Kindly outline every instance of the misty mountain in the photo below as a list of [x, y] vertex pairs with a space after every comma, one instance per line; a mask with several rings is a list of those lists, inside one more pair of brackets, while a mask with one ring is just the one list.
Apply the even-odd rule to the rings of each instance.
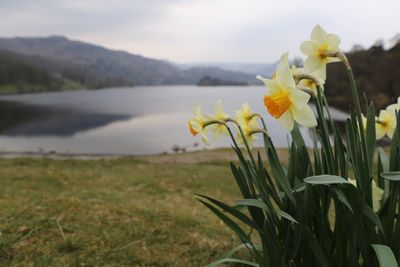
[[276, 68], [278, 64], [278, 61], [270, 64], [266, 63], [265, 64], [261, 63], [226, 63], [222, 62], [218, 63], [214, 62], [206, 63], [195, 63], [181, 64], [180, 67], [187, 69], [195, 67], [215, 67], [230, 71], [247, 73], [253, 75], [253, 76], [260, 75], [267, 77], [271, 77]]
[[0, 38], [0, 49], [10, 51], [14, 53], [19, 54], [32, 64], [37, 66], [50, 72], [54, 75], [63, 77], [83, 85], [88, 88], [98, 88], [116, 86], [147, 85], [157, 85], [166, 84], [170, 85], [181, 84], [196, 84], [202, 77], [207, 76], [220, 79], [240, 82], [257, 83], [253, 74], [236, 71], [230, 71], [217, 67], [209, 67], [203, 66], [199, 67], [183, 68], [169, 62], [161, 60], [152, 59], [122, 51], [112, 50], [99, 46], [78, 41], [73, 41], [61, 36], [50, 36], [52, 37], [34, 38]]

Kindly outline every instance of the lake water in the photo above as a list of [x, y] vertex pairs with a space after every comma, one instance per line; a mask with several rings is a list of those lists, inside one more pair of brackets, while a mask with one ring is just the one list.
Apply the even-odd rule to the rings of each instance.
[[[267, 114], [262, 99], [267, 89], [261, 86], [240, 87], [242, 86], [212, 87], [180, 86], [156, 86], [152, 87], [114, 88], [100, 90], [14, 95], [0, 97], [0, 150], [4, 152], [33, 152], [42, 151], [47, 152], [89, 154], [124, 154], [139, 155], [172, 152], [171, 148], [176, 145], [190, 150], [230, 146], [229, 138], [221, 138], [217, 140], [211, 140], [211, 146], [204, 146], [198, 136], [193, 137], [188, 133], [187, 122], [191, 115], [193, 101], [201, 104], [206, 113], [213, 113], [214, 104], [219, 99], [223, 101], [226, 113], [233, 114], [244, 102], [248, 102], [254, 111], [262, 114], [266, 119], [269, 131], [273, 140], [278, 147], [286, 147], [288, 143], [288, 134], [276, 121]], [[333, 109], [333, 116], [340, 120], [345, 119], [345, 114]], [[308, 129], [302, 129], [308, 144], [310, 144]], [[261, 135], [256, 145], [262, 145]]]

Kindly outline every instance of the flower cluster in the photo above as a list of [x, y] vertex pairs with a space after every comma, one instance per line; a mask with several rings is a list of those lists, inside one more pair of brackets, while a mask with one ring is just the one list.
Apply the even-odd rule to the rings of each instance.
[[316, 121], [315, 116], [310, 108], [307, 104], [311, 95], [316, 97], [318, 88], [322, 90], [326, 77], [326, 66], [328, 63], [340, 61], [338, 57], [340, 40], [338, 36], [326, 33], [318, 24], [313, 30], [311, 34], [311, 40], [305, 41], [301, 44], [300, 49], [307, 56], [303, 68], [297, 68], [295, 65], [289, 68], [288, 57], [287, 53], [283, 54], [278, 65], [277, 70], [272, 79], [267, 79], [257, 75], [257, 78], [263, 81], [268, 90], [268, 95], [264, 97], [264, 103], [270, 115], [277, 119], [287, 130], [292, 131], [295, 121], [303, 126], [310, 127], [316, 126]]
[[[317, 125], [316, 117], [312, 110], [308, 104], [311, 98], [317, 98], [319, 89], [322, 95], [326, 77], [326, 64], [334, 62], [343, 61], [343, 63], [348, 64], [347, 60], [339, 47], [340, 39], [337, 35], [326, 32], [321, 26], [317, 25], [311, 32], [310, 40], [304, 41], [300, 46], [300, 50], [307, 56], [303, 67], [289, 66], [288, 53], [284, 53], [281, 57], [276, 70], [271, 79], [265, 78], [260, 75], [256, 77], [266, 85], [267, 93], [264, 97], [264, 104], [268, 112], [273, 118], [277, 119], [284, 128], [291, 132], [296, 122], [302, 126], [311, 128]], [[206, 127], [210, 126], [215, 137], [228, 134], [226, 122], [232, 122], [241, 127], [242, 133], [239, 134], [239, 141], [247, 140], [250, 144], [256, 137], [252, 136], [259, 131], [259, 127], [256, 114], [252, 112], [248, 104], [243, 104], [242, 108], [237, 112], [236, 121], [223, 112], [222, 104], [219, 100], [215, 108], [216, 114], [212, 116], [202, 114], [199, 106], [194, 104], [194, 118], [189, 120], [189, 126], [190, 132], [194, 135], [200, 134], [204, 142], [208, 144], [208, 139], [206, 133]], [[376, 138], [379, 139], [385, 136], [392, 137], [396, 124], [396, 111], [400, 111], [400, 97], [398, 103], [390, 105], [387, 109], [380, 111], [379, 115], [376, 119]], [[364, 127], [367, 125], [365, 119]]]
[[209, 141], [206, 130], [210, 130], [213, 134], [214, 138], [217, 138], [222, 135], [228, 135], [230, 130], [227, 125], [228, 122], [233, 123], [237, 129], [237, 136], [240, 143], [244, 143], [245, 140], [250, 145], [256, 138], [254, 135], [255, 132], [261, 131], [257, 118], [260, 116], [252, 111], [248, 103], [244, 103], [239, 110], [235, 110], [236, 116], [234, 119], [224, 112], [222, 101], [219, 100], [215, 105], [215, 115], [209, 115], [201, 113], [201, 108], [198, 104], [194, 104], [193, 109], [194, 117], [189, 120], [188, 124], [190, 133], [194, 136], [200, 134], [205, 144], [209, 144]]

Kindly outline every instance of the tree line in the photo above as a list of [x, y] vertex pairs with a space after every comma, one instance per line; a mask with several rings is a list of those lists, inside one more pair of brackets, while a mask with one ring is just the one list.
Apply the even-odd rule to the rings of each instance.
[[[384, 108], [389, 104], [394, 103], [400, 95], [400, 43], [396, 43], [398, 44], [387, 50], [380, 45], [376, 45], [366, 50], [358, 50], [347, 54], [350, 63], [356, 78], [356, 82], [358, 86], [361, 99], [364, 99], [364, 91], [368, 101], [374, 101], [377, 110]], [[342, 64], [328, 64], [328, 73], [325, 87], [326, 91], [326, 95], [329, 99], [330, 103], [343, 110], [348, 111], [352, 98], [346, 71]]]

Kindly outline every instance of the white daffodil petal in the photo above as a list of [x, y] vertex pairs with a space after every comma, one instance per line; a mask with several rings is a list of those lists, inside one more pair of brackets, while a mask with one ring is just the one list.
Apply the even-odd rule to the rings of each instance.
[[393, 137], [393, 133], [394, 135], [395, 128], [389, 128], [387, 129], [386, 130], [386, 135], [390, 138], [392, 139]]
[[217, 139], [222, 135], [226, 136], [227, 135], [229, 134], [225, 126], [221, 124], [213, 124], [215, 125], [211, 125], [211, 130], [214, 138]]
[[397, 104], [392, 104], [387, 107], [386, 109], [391, 112], [395, 113], [396, 111], [399, 112], [400, 110], [400, 104], [396, 103]]
[[293, 116], [291, 112], [285, 112], [278, 120], [283, 127], [289, 131], [291, 131], [293, 129], [294, 125], [294, 121]]
[[193, 114], [197, 116], [200, 115], [201, 115], [201, 106], [198, 104], [193, 104], [193, 108], [192, 111], [193, 109]]
[[317, 56], [310, 56], [305, 60], [304, 65], [304, 71], [308, 73], [311, 73], [323, 67], [324, 64], [323, 63]]
[[222, 102], [221, 100], [218, 100], [215, 105], [215, 111], [217, 114], [220, 113], [224, 113]]
[[275, 92], [280, 90], [279, 84], [274, 80], [268, 79], [265, 78], [259, 75], [258, 74], [256, 78], [264, 82], [264, 84], [267, 88], [268, 89], [268, 93], [271, 94], [275, 93]]
[[376, 140], [378, 140], [384, 137], [385, 135], [385, 131], [384, 127], [383, 127], [378, 123], [376, 123]]
[[280, 60], [279, 64], [278, 64], [276, 73], [277, 79], [279, 82], [279, 83], [284, 85], [289, 86], [295, 87], [295, 82], [289, 66], [288, 59], [288, 53], [284, 53], [281, 57]]
[[208, 137], [204, 134], [201, 135], [203, 143], [207, 145], [211, 144], [210, 143]]
[[310, 98], [310, 95], [300, 90], [293, 89], [290, 94], [290, 98], [291, 102], [296, 108], [296, 109], [300, 109], [305, 105], [306, 105]]
[[321, 85], [325, 84], [326, 74], [326, 67], [321, 67], [323, 68], [318, 69], [311, 73], [311, 76], [315, 77], [317, 80]]
[[308, 56], [314, 55], [318, 48], [312, 41], [305, 41], [301, 43], [300, 48], [301, 52]]
[[222, 101], [220, 100], [218, 101], [217, 102], [215, 106], [215, 119], [218, 120], [224, 120], [228, 118], [229, 116], [229, 115], [224, 113], [224, 109], [222, 103]]
[[300, 125], [311, 128], [311, 127], [315, 127], [317, 124], [317, 122], [314, 114], [311, 108], [307, 105], [300, 110], [296, 110], [293, 114], [294, 120], [300, 124]]
[[326, 78], [326, 64], [323, 64], [320, 69], [316, 70], [317, 71], [319, 72], [320, 78], [324, 80], [325, 82]]
[[296, 75], [298, 75], [302, 73], [302, 68], [298, 68], [296, 65], [292, 65], [290, 68], [290, 70], [293, 76]]
[[323, 43], [327, 41], [327, 34], [323, 28], [319, 25], [316, 25], [312, 31], [311, 36], [311, 40], [318, 43]]
[[329, 48], [334, 49], [336, 49], [337, 48], [341, 41], [339, 37], [337, 35], [333, 34], [327, 34], [327, 40], [329, 47]]

